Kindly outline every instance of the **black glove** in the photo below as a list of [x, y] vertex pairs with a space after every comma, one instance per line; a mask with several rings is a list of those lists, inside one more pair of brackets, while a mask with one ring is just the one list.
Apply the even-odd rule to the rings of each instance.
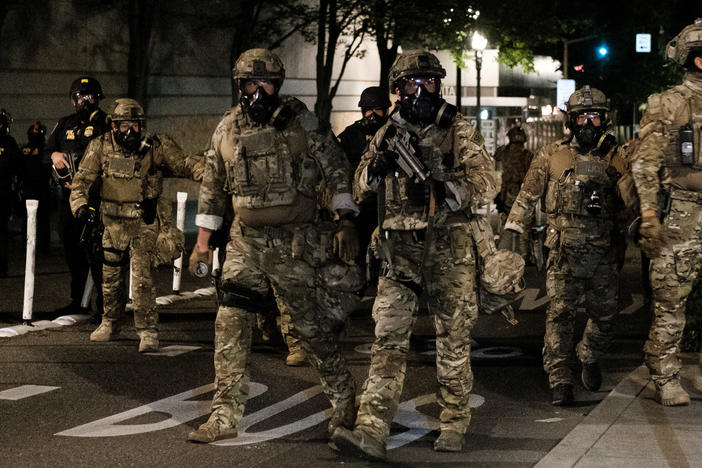
[[78, 209], [75, 214], [75, 218], [82, 222], [83, 223], [87, 223], [89, 220], [91, 216], [91, 211], [88, 206], [89, 205], [85, 204], [78, 208]]
[[367, 174], [369, 179], [376, 178], [383, 178], [391, 169], [395, 167], [398, 156], [395, 152], [389, 151], [378, 151], [375, 156], [368, 166]]

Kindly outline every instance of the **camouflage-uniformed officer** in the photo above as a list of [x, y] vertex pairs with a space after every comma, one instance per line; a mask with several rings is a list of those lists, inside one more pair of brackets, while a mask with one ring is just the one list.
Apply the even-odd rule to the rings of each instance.
[[[329, 430], [340, 424], [351, 425], [354, 414], [354, 384], [338, 341], [346, 316], [355, 305], [353, 292], [361, 286], [362, 276], [339, 261], [333, 261], [333, 249], [345, 260], [351, 261], [357, 253], [357, 237], [350, 217], [357, 209], [352, 200], [348, 163], [332, 134], [318, 131], [316, 117], [296, 98], [278, 96], [285, 72], [279, 57], [265, 49], [252, 49], [242, 53], [232, 72], [239, 85], [241, 104], [229, 110], [216, 128], [206, 158], [206, 171], [200, 191], [196, 223], [199, 227], [197, 244], [190, 258], [191, 272], [198, 262], [211, 262], [212, 253], [208, 248], [210, 234], [221, 226], [227, 199], [231, 198], [236, 215], [230, 232], [219, 290], [219, 307], [215, 325], [215, 355], [216, 391], [209, 420], [188, 434], [188, 441], [208, 442], [237, 436], [236, 426], [242, 417], [249, 390], [248, 363], [255, 312], [262, 312], [265, 297], [271, 286], [279, 309], [289, 314], [293, 323], [292, 333], [301, 341], [310, 362], [320, 375], [324, 391], [334, 407]], [[338, 224], [317, 221], [316, 188], [323, 180], [333, 195], [331, 209], [340, 215]]]
[[640, 229], [640, 246], [651, 259], [650, 276], [654, 309], [654, 317], [648, 339], [644, 345], [645, 359], [656, 387], [655, 399], [662, 404], [668, 406], [689, 404], [690, 398], [680, 384], [680, 372], [679, 346], [686, 319], [685, 315], [687, 298], [702, 264], [702, 154], [702, 17], [683, 29], [667, 46], [667, 57], [685, 67], [687, 71], [682, 84], [649, 97], [646, 111], [640, 123], [640, 145], [634, 158], [632, 170], [640, 199], [642, 223]]
[[[372, 351], [369, 375], [365, 383], [354, 431], [338, 428], [332, 438], [341, 451], [375, 460], [384, 460], [392, 421], [397, 409], [405, 377], [411, 332], [419, 306], [419, 293], [423, 289], [427, 292], [436, 330], [438, 401], [441, 406], [441, 434], [433, 445], [436, 451], [461, 451], [470, 419], [469, 396], [473, 381], [470, 363], [470, 332], [478, 316], [475, 245], [471, 234], [470, 221], [477, 208], [491, 201], [495, 194], [495, 176], [493, 160], [483, 147], [483, 138], [457, 110], [440, 97], [440, 81], [446, 74], [435, 55], [424, 51], [409, 51], [399, 56], [391, 67], [389, 81], [398, 100], [388, 122], [375, 135], [355, 174], [354, 195], [360, 201], [371, 191], [378, 191], [378, 198], [385, 200], [377, 246], [383, 265], [373, 312], [376, 336]], [[425, 182], [416, 177], [410, 177], [396, 164], [396, 155], [388, 149], [392, 139], [409, 134], [412, 141], [409, 149], [430, 173]]]
[[[513, 126], [507, 133], [509, 144], [498, 147], [494, 156], [497, 168], [502, 171], [501, 180], [501, 189], [495, 200], [500, 217], [501, 227], [505, 224], [509, 212], [518, 194], [534, 155], [531, 151], [525, 148], [527, 136], [521, 126]], [[520, 236], [519, 254], [525, 258], [529, 257], [529, 235]]]
[[90, 336], [90, 341], [111, 341], [119, 332], [128, 297], [126, 281], [130, 263], [133, 277], [134, 324], [140, 339], [139, 352], [158, 350], [158, 314], [155, 307], [155, 294], [151, 273], [152, 256], [159, 231], [157, 204], [162, 191], [164, 170], [175, 176], [201, 179], [204, 168], [203, 158], [186, 157], [180, 148], [169, 136], [146, 136], [144, 111], [139, 103], [132, 99], [122, 98], [116, 100], [110, 116], [112, 130], [95, 139], [89, 144], [77, 173], [73, 180], [70, 200], [71, 208], [76, 218], [84, 220], [91, 216], [88, 201], [90, 187], [99, 179], [102, 183], [100, 189], [100, 213], [105, 229], [102, 237], [103, 257], [103, 279], [104, 311], [101, 324]]
[[548, 226], [546, 245], [550, 250], [547, 266], [546, 288], [551, 300], [547, 311], [543, 355], [544, 368], [548, 374], [554, 405], [565, 406], [573, 404], [573, 364], [572, 359], [575, 319], [580, 297], [584, 295], [588, 321], [584, 334], [577, 346], [577, 356], [582, 365], [581, 378], [586, 389], [594, 391], [600, 387], [602, 378], [598, 359], [606, 351], [612, 336], [612, 322], [617, 312], [618, 274], [616, 250], [620, 245], [620, 232], [624, 207], [617, 191], [617, 183], [626, 169], [623, 153], [607, 130], [609, 108], [605, 95], [599, 90], [585, 86], [571, 95], [566, 105], [568, 114], [567, 125], [571, 132], [570, 138], [543, 147], [533, 160], [506, 222], [504, 234], [518, 236], [531, 226], [536, 203], [544, 195]]

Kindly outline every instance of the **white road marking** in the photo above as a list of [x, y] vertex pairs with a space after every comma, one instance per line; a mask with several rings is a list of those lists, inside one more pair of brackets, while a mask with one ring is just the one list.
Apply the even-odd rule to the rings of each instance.
[[472, 351], [472, 358], [481, 360], [496, 359], [505, 359], [518, 357], [524, 355], [521, 349], [515, 347], [497, 346], [495, 347], [490, 347], [482, 348]]
[[84, 314], [76, 314], [72, 315], [62, 316], [57, 318], [52, 321], [45, 321], [47, 320], [33, 322], [32, 326], [22, 325], [17, 325], [12, 327], [8, 327], [0, 329], [0, 337], [11, 337], [21, 335], [30, 332], [38, 331], [50, 328], [54, 328], [66, 325], [72, 325], [89, 319], [89, 316]]
[[[109, 437], [138, 434], [171, 428], [210, 413], [210, 400], [186, 401], [192, 398], [214, 390], [214, 384], [207, 384], [152, 403], [67, 430], [54, 434], [59, 436], [82, 437]], [[159, 412], [169, 414], [170, 418], [150, 424], [122, 424], [128, 420], [152, 412]], [[268, 387], [258, 383], [250, 383], [250, 398], [253, 398], [267, 391]]]
[[520, 305], [519, 310], [524, 310], [529, 311], [537, 309], [551, 301], [547, 294], [539, 298], [538, 295], [541, 289], [535, 288], [524, 289], [522, 301]]
[[547, 418], [549, 419], [545, 419], [535, 420], [535, 422], [548, 423], [558, 422], [564, 420], [564, 418]]
[[29, 385], [25, 385], [5, 390], [0, 392], [0, 400], [10, 400], [15, 401], [52, 391], [61, 388], [59, 387], [51, 386]]
[[164, 356], [172, 357], [184, 354], [201, 348], [200, 346], [174, 345], [159, 348], [159, 350], [155, 352], [142, 353], [145, 355]]

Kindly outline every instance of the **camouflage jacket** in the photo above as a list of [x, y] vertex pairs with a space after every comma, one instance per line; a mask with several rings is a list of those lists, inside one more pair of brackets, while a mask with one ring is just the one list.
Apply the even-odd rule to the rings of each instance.
[[[657, 210], [659, 192], [661, 188], [669, 189], [673, 187], [702, 193], [702, 75], [686, 74], [682, 84], [661, 93], [649, 95], [647, 109], [642, 118], [639, 132], [640, 142], [632, 163], [632, 170], [638, 194], [641, 201], [641, 211]], [[680, 160], [680, 153], [678, 136], [680, 127], [692, 123], [694, 134], [694, 162], [689, 165], [683, 165]]]
[[510, 211], [505, 227], [522, 233], [533, 224], [534, 209], [538, 200], [545, 196], [545, 209], [549, 226], [547, 241], [549, 248], [556, 240], [559, 232], [570, 227], [583, 233], [583, 243], [586, 236], [597, 236], [608, 239], [613, 231], [621, 229], [629, 218], [618, 191], [617, 182], [627, 169], [624, 153], [620, 147], [616, 146], [603, 156], [599, 151], [591, 151], [582, 155], [574, 138], [569, 144], [567, 140], [555, 142], [542, 148], [533, 159], [519, 193]]
[[[481, 134], [461, 115], [457, 114], [451, 126], [445, 130], [432, 124], [424, 128], [407, 122], [395, 111], [389, 120], [374, 136], [355, 173], [354, 196], [357, 201], [365, 200], [370, 192], [377, 192], [381, 179], [368, 177], [368, 166], [377, 154], [389, 125], [403, 128], [416, 136], [422, 161], [431, 172], [431, 177], [436, 185], [442, 184], [446, 195], [444, 200], [437, 200], [434, 224], [439, 226], [447, 222], [464, 221], [480, 207], [492, 201], [496, 193], [496, 177], [493, 158], [486, 152]], [[428, 222], [429, 202], [424, 184], [409, 179], [398, 167], [395, 172], [387, 174], [383, 180], [385, 189], [385, 211], [383, 229], [392, 230], [407, 230], [426, 229]]]
[[112, 132], [108, 132], [91, 141], [87, 148], [78, 171], [72, 182], [70, 201], [71, 210], [75, 214], [80, 207], [87, 204], [90, 187], [97, 181], [101, 182], [100, 194], [101, 198], [100, 212], [112, 218], [135, 219], [142, 217], [142, 202], [147, 199], [157, 199], [161, 194], [164, 174], [179, 177], [188, 177], [194, 180], [201, 180], [204, 170], [204, 162], [202, 157], [194, 156], [186, 156], [176, 142], [167, 135], [153, 136], [151, 140], [151, 147], [140, 154], [128, 152], [115, 142]]
[[200, 190], [196, 226], [216, 230], [221, 226], [229, 196], [240, 222], [254, 227], [289, 224], [312, 221], [317, 208], [316, 199], [321, 186], [331, 194], [331, 208], [335, 210], [344, 208], [359, 211], [351, 198], [349, 163], [333, 134], [320, 132], [317, 127], [317, 119], [300, 100], [289, 97], [281, 97], [280, 115], [287, 115], [284, 120], [268, 125], [259, 125], [252, 121], [239, 105], [226, 113], [214, 131], [210, 147], [206, 153], [206, 169]]
[[495, 161], [501, 163], [502, 171], [502, 180], [500, 194], [500, 198], [507, 208], [511, 207], [519, 192], [522, 183], [525, 177], [534, 156], [532, 152], [525, 148], [524, 145], [510, 143], [498, 148], [495, 153]]

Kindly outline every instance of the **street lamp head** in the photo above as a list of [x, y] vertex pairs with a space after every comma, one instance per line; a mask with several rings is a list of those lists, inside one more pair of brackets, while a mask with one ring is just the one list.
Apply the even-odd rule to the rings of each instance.
[[472, 36], [471, 45], [472, 49], [476, 50], [481, 51], [485, 49], [487, 45], [487, 38], [481, 35], [478, 31], [474, 31]]

